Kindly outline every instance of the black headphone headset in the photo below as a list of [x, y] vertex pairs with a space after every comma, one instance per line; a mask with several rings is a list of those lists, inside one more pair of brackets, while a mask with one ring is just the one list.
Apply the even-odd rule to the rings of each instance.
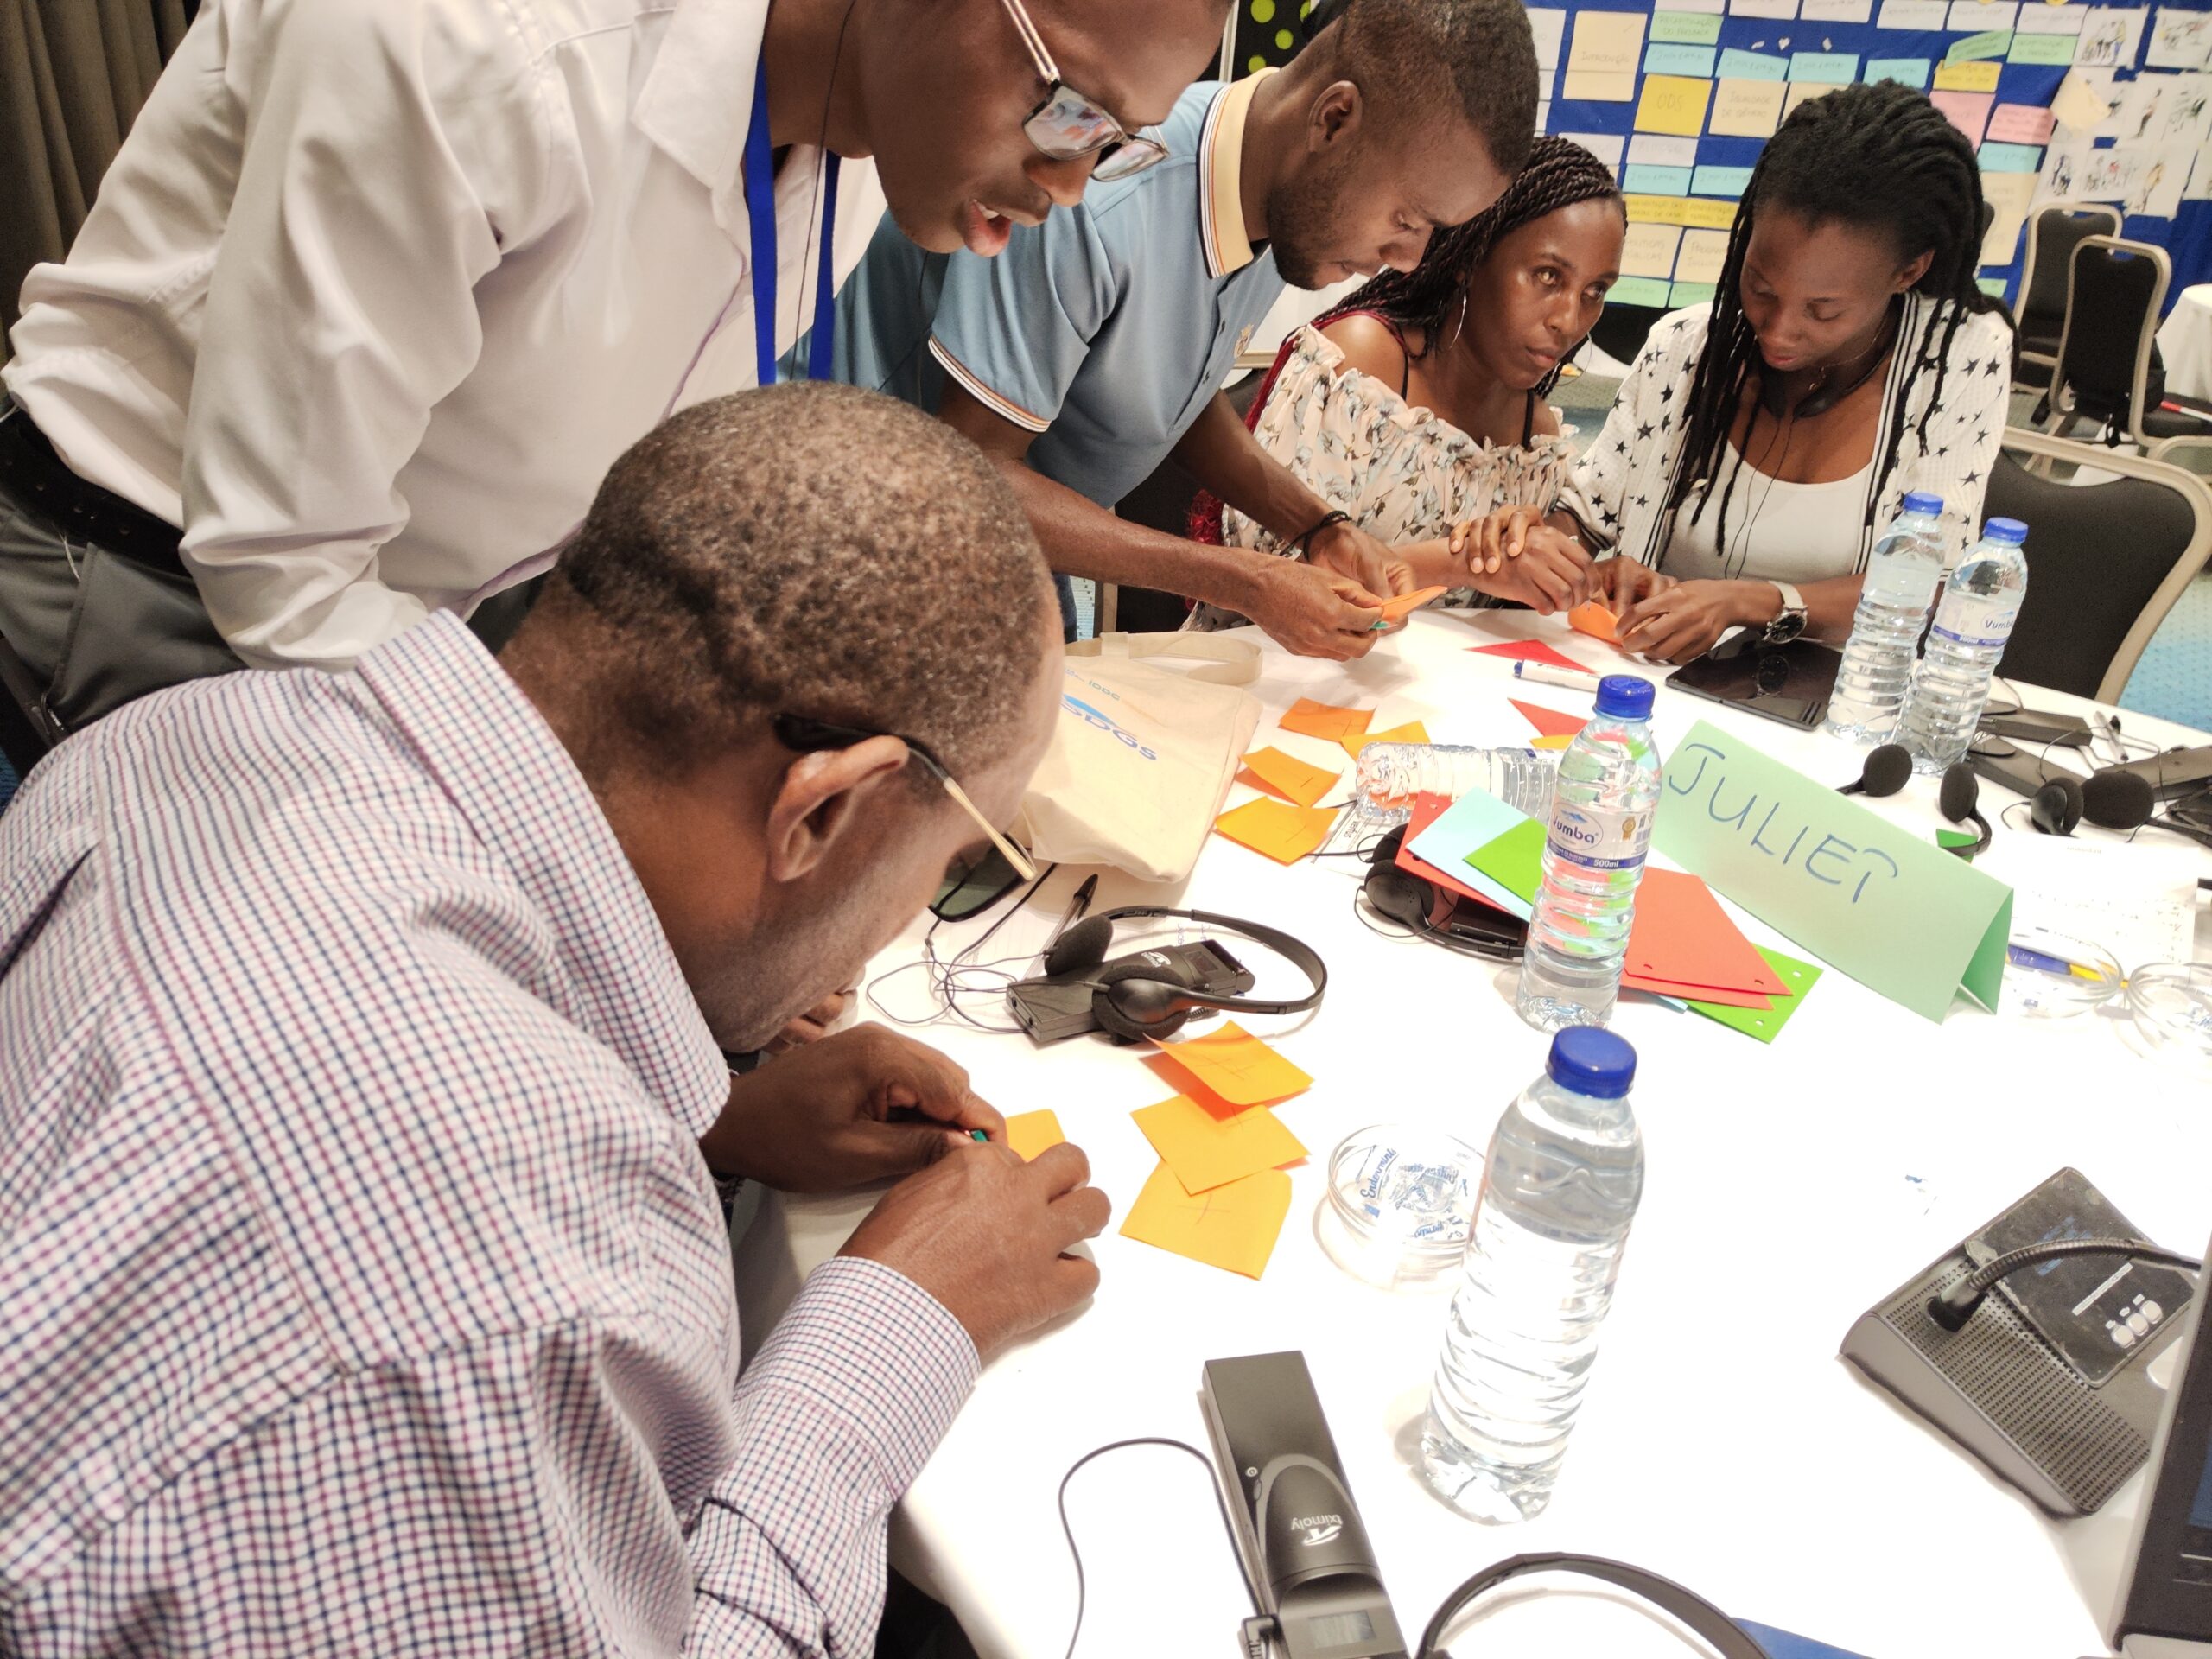
[[[1088, 975], [1093, 1020], [1120, 1043], [1167, 1036], [1181, 1029], [1194, 1010], [1216, 1009], [1234, 1013], [1286, 1014], [1307, 1011], [1322, 1001], [1328, 973], [1318, 954], [1302, 942], [1279, 930], [1220, 913], [1139, 905], [1103, 912], [1076, 924], [1053, 942], [1042, 963], [1047, 977]], [[1208, 993], [1194, 988], [1173, 957], [1158, 963], [1135, 960], [1105, 967], [1116, 921], [1154, 918], [1179, 918], [1250, 938], [1281, 956], [1309, 980], [1307, 994], [1292, 1000], [1265, 1000]]]
[[[1951, 765], [1943, 773], [1938, 803], [1945, 819], [1955, 823], [1970, 821], [1979, 829], [1979, 838], [1969, 845], [1947, 849], [1957, 856], [1969, 860], [1989, 848], [1993, 838], [1992, 826], [1979, 810], [1979, 780], [1970, 764], [1962, 760]], [[1864, 760], [1860, 778], [1838, 791], [1844, 794], [1863, 793], [1871, 798], [1891, 796], [1902, 790], [1913, 774], [1910, 753], [1902, 745], [1889, 742], [1873, 748]], [[2048, 809], [2057, 822], [2057, 808], [2046, 808], [2044, 796], [2057, 788], [2054, 784], [2035, 798], [2038, 825], [2044, 828], [2043, 815]], [[2080, 815], [2077, 787], [2075, 811], [2062, 833], [2069, 833]]]
[[1395, 861], [1406, 831], [1402, 826], [1384, 836], [1370, 855], [1370, 868], [1363, 882], [1363, 898], [1372, 909], [1422, 938], [1455, 952], [1494, 961], [1518, 960], [1524, 953], [1523, 946], [1438, 926], [1431, 918], [1442, 908], [1450, 908], [1438, 887], [1397, 868]]
[[1414, 1651], [1423, 1659], [1442, 1654], [1439, 1645], [1452, 1622], [1476, 1599], [1507, 1581], [1535, 1573], [1566, 1572], [1596, 1579], [1625, 1590], [1662, 1609], [1725, 1659], [1770, 1659], [1764, 1647], [1713, 1604], [1689, 1589], [1647, 1570], [1611, 1559], [1577, 1554], [1523, 1554], [1497, 1563], [1460, 1585], [1435, 1612]]
[[1979, 781], [1969, 763], [1955, 761], [1944, 772], [1940, 788], [1939, 806], [1946, 819], [1955, 823], [1971, 821], [1979, 830], [1979, 838], [1969, 845], [1948, 849], [1958, 856], [1969, 861], [1989, 847], [1993, 838], [1992, 826], [1979, 810]]

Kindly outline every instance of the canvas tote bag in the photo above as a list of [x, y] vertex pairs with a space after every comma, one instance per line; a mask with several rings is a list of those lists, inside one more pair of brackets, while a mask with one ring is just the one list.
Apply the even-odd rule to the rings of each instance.
[[1193, 865], [1261, 717], [1261, 702], [1241, 688], [1258, 676], [1260, 652], [1255, 643], [1215, 633], [1110, 634], [1068, 645], [1058, 727], [1015, 819], [1014, 836], [1039, 861], [1110, 864], [1150, 881], [1179, 880]]

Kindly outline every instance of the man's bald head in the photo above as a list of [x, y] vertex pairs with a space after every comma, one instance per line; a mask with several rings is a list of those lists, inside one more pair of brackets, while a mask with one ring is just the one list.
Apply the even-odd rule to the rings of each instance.
[[591, 680], [606, 733], [662, 768], [680, 768], [735, 743], [779, 712], [911, 737], [935, 753], [958, 777], [1002, 750], [1026, 714], [1051, 594], [1039, 546], [1008, 486], [974, 446], [944, 424], [892, 399], [846, 386], [804, 383], [739, 393], [688, 409], [646, 435], [615, 462], [516, 645], [530, 651], [533, 634], [556, 626], [586, 657], [570, 668]]

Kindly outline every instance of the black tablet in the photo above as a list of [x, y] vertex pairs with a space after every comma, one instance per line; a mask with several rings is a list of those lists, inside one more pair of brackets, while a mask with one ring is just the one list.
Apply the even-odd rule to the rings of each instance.
[[1767, 645], [1753, 632], [1740, 632], [1675, 671], [1667, 683], [1671, 688], [1719, 702], [1728, 703], [1789, 726], [1810, 729], [1821, 721], [1831, 695], [1841, 654], [1835, 649], [1802, 639], [1780, 645]]

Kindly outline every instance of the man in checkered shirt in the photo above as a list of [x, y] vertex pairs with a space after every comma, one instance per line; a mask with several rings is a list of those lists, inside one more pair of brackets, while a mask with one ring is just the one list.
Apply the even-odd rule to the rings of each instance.
[[[1058, 620], [1041, 558], [1010, 493], [977, 452], [936, 421], [847, 387], [748, 392], [679, 415], [619, 461], [537, 608], [497, 662], [449, 613], [387, 644], [348, 675], [245, 673], [154, 695], [77, 736], [34, 772], [0, 825], [0, 1649], [13, 1654], [866, 1654], [880, 1613], [887, 1513], [959, 1409], [982, 1354], [1084, 1299], [1096, 1269], [1063, 1252], [1104, 1226], [1107, 1205], [1071, 1147], [1022, 1164], [948, 1061], [878, 1030], [830, 1038], [733, 1084], [718, 1048], [753, 1048], [884, 947], [984, 832], [942, 784], [941, 764], [994, 823], [1010, 816], [1056, 718]], [[742, 1376], [729, 1255], [710, 1172], [819, 1189], [903, 1174], [838, 1256], [817, 1272]]]

